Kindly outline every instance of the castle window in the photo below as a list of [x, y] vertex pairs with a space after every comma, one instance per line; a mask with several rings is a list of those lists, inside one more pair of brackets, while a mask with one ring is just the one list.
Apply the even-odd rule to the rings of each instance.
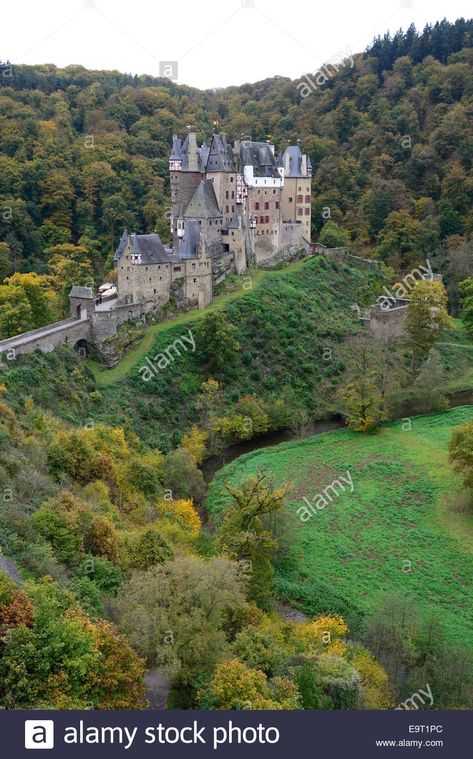
[[269, 223], [270, 222], [270, 218], [267, 214], [267, 216], [265, 216], [265, 223]]
[[229, 211], [229, 207], [230, 206], [226, 205], [226, 213], [230, 212]]
[[269, 210], [269, 203], [267, 200], [264, 204], [264, 210]]
[[234, 179], [232, 175], [230, 178], [230, 182], [233, 183]]
[[259, 210], [260, 208], [260, 204], [259, 202], [255, 202], [255, 210]]
[[305, 214], [306, 216], [310, 215], [310, 210], [309, 208], [305, 208]]
[[209, 223], [210, 227], [212, 225], [212, 221], [210, 219]]
[[232, 214], [234, 212], [235, 208], [234, 204], [233, 206], [232, 204]]
[[300, 187], [299, 185], [298, 190], [301, 191], [302, 189], [301, 185]]
[[154, 294], [156, 294], [156, 287], [154, 290]]
[[289, 203], [292, 203], [293, 202], [293, 198], [291, 197], [289, 197], [288, 200]]
[[181, 267], [179, 266], [175, 266], [174, 268], [174, 272], [181, 272]]
[[231, 193], [231, 198], [234, 199], [235, 194], [233, 190]]
[[302, 195], [298, 195], [297, 197], [297, 201], [298, 203], [302, 203], [303, 201], [303, 197]]
[[302, 216], [303, 214], [303, 210], [302, 208], [298, 208], [297, 210], [298, 212], [298, 216]]
[[196, 283], [196, 278], [194, 278], [194, 283]]
[[279, 201], [276, 201], [275, 204], [275, 208], [278, 209], [280, 208], [280, 204]]
[[151, 278], [149, 278], [149, 282], [151, 283]]
[[305, 197], [305, 201], [306, 203], [310, 203], [311, 201], [311, 197], [310, 195], [306, 195]]
[[225, 194], [226, 199], [228, 200], [229, 198], [229, 191], [227, 190]]

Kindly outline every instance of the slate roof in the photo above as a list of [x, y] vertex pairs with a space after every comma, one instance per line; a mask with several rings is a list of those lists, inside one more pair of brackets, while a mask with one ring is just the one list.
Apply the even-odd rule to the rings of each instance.
[[219, 208], [213, 184], [210, 180], [201, 180], [195, 191], [193, 196], [188, 205], [184, 213], [184, 218], [200, 219], [221, 218], [222, 214]]
[[93, 291], [91, 287], [79, 286], [73, 285], [70, 292], [69, 297], [83, 298], [88, 299], [93, 299], [94, 297]]
[[[289, 170], [285, 170], [285, 176], [292, 177], [304, 177], [307, 175], [302, 173], [302, 154], [299, 146], [288, 146], [285, 151], [283, 158], [283, 164], [286, 168], [286, 162], [289, 158]], [[310, 166], [309, 159], [306, 165]]]
[[[181, 171], [198, 171], [205, 172], [205, 165], [202, 164], [202, 149], [197, 146], [195, 133], [189, 131], [181, 145], [181, 140], [178, 140], [179, 144], [175, 146], [173, 137], [173, 148], [171, 153], [170, 160], [174, 160], [175, 147], [180, 149], [180, 160], [182, 161], [181, 166]], [[189, 169], [189, 149], [191, 148], [196, 151], [197, 162], [197, 166]], [[194, 164], [194, 160], [190, 163]]]
[[204, 141], [199, 149], [199, 161], [201, 170], [204, 174], [206, 167], [207, 163], [210, 149], [207, 145], [205, 141]]
[[173, 135], [173, 142], [171, 154], [170, 156], [170, 160], [182, 160], [181, 144], [181, 140], [175, 135]]
[[149, 265], [174, 261], [176, 257], [168, 252], [157, 234], [139, 235], [135, 233], [129, 233], [125, 229], [114, 257], [114, 261], [118, 261], [124, 250], [128, 241], [131, 240], [132, 253], [141, 256], [140, 264]]
[[[244, 229], [245, 227], [244, 219], [241, 213], [235, 210], [231, 218], [230, 222], [228, 226], [229, 229], [237, 229], [239, 228]], [[241, 222], [238, 221], [241, 220]]]
[[218, 134], [214, 134], [211, 143], [206, 166], [206, 171], [213, 172], [233, 172], [234, 170], [233, 152], [230, 144], [227, 143], [225, 137]]
[[200, 233], [200, 225], [198, 219], [190, 219], [186, 221], [184, 234], [180, 241], [178, 252], [178, 257], [181, 259], [197, 258], [199, 253]]
[[267, 177], [280, 178], [277, 165], [277, 161], [269, 144], [265, 142], [254, 142], [244, 140], [240, 146], [240, 164], [243, 169], [246, 166], [253, 166], [253, 175], [256, 177]]
[[128, 233], [127, 229], [125, 229], [120, 239], [119, 244], [115, 252], [114, 257], [114, 262], [118, 261], [124, 250], [128, 240]]

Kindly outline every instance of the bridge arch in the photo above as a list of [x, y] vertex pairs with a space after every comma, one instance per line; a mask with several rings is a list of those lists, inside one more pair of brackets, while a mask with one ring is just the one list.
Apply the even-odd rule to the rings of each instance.
[[74, 349], [78, 354], [82, 358], [87, 358], [89, 355], [89, 342], [85, 339], [79, 339], [74, 345]]

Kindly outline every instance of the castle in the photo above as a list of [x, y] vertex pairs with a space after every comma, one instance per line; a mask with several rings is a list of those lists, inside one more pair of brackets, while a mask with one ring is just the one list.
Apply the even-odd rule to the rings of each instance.
[[289, 146], [276, 158], [273, 146], [265, 142], [237, 141], [231, 146], [224, 134], [214, 134], [208, 147], [205, 142], [199, 148], [195, 132], [189, 132], [183, 141], [174, 135], [169, 162], [171, 193], [171, 218], [172, 247], [164, 246], [157, 234], [130, 234], [125, 230], [115, 254], [118, 276], [118, 303], [149, 302], [161, 307], [173, 297], [191, 306], [205, 307], [212, 299], [213, 287], [229, 273], [242, 274], [249, 266], [270, 266], [302, 249], [310, 252], [311, 210], [311, 179], [312, 169], [309, 157], [303, 154], [298, 146]]
[[311, 162], [298, 146], [289, 146], [276, 158], [273, 146], [268, 143], [245, 140], [229, 144], [224, 134], [214, 134], [208, 147], [205, 142], [199, 147], [194, 132], [189, 131], [183, 142], [174, 135], [169, 162], [172, 207], [170, 218], [172, 246], [164, 245], [157, 234], [137, 234], [124, 231], [114, 256], [118, 274], [116, 298], [98, 299], [90, 287], [73, 286], [70, 292], [70, 317], [59, 322], [1, 341], [0, 352], [11, 361], [16, 355], [40, 349], [47, 352], [67, 342], [85, 356], [91, 352], [110, 367], [118, 361], [115, 343], [118, 328], [127, 322], [145, 322], [148, 314], [157, 314], [171, 300], [177, 308], [205, 307], [211, 302], [215, 286], [231, 273], [242, 274], [248, 267], [263, 266], [270, 267], [310, 250], [311, 212]]

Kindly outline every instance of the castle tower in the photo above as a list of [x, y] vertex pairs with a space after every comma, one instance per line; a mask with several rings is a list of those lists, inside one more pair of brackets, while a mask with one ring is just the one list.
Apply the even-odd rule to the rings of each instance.
[[241, 213], [235, 211], [228, 227], [228, 240], [229, 250], [233, 255], [235, 273], [239, 275], [243, 273], [247, 268], [246, 245], [246, 231], [243, 217]]
[[301, 152], [299, 146], [288, 146], [280, 159], [284, 172], [284, 185], [282, 189], [281, 200], [282, 222], [291, 222], [302, 225], [303, 237], [310, 242], [311, 237], [311, 188], [312, 166], [309, 157]]
[[206, 176], [213, 184], [218, 204], [222, 212], [224, 226], [228, 225], [234, 212], [237, 201], [237, 174], [234, 166], [235, 161], [232, 147], [226, 140], [225, 134], [214, 134], [209, 148], [207, 160], [205, 168]]
[[174, 250], [177, 250], [178, 241], [184, 235], [184, 212], [202, 178], [202, 167], [201, 154], [198, 147], [195, 133], [189, 132], [182, 144], [178, 136], [173, 136], [173, 145], [169, 161], [171, 193], [171, 218], [170, 223]]

